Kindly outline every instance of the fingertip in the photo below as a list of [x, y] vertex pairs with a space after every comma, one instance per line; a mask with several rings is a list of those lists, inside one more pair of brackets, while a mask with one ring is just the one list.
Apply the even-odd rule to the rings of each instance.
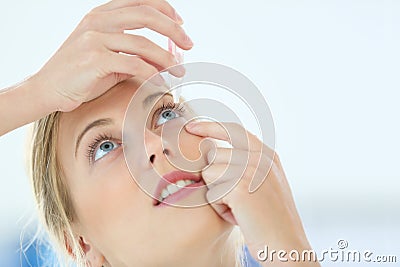
[[178, 63], [178, 65], [173, 66], [168, 69], [168, 72], [176, 77], [181, 78], [186, 74], [186, 70], [183, 65], [182, 65]]
[[185, 125], [185, 128], [190, 131], [194, 131], [198, 130], [199, 124], [199, 122], [189, 122], [189, 123]]
[[191, 38], [186, 34], [185, 33], [185, 37], [183, 41], [183, 45], [182, 43], [183, 46], [180, 46], [181, 48], [185, 50], [189, 50], [193, 48], [194, 44]]
[[150, 82], [157, 86], [161, 86], [165, 84], [165, 80], [163, 78], [160, 74], [158, 74], [154, 75], [152, 78], [151, 76]]

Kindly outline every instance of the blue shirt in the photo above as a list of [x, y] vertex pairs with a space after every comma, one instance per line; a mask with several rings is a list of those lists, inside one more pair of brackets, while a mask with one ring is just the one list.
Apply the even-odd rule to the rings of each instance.
[[259, 263], [251, 256], [247, 246], [245, 246], [244, 249], [244, 267], [261, 267], [260, 263]]

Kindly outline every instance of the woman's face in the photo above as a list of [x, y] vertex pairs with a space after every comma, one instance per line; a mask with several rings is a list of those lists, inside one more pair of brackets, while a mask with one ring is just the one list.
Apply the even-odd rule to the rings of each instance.
[[[141, 83], [132, 79], [119, 84], [98, 99], [84, 104], [73, 112], [61, 114], [57, 153], [70, 193], [76, 218], [73, 224], [77, 235], [82, 237], [85, 244], [83, 247], [89, 260], [95, 265], [96, 260], [104, 256], [107, 262], [114, 266], [166, 266], [170, 263], [175, 266], [189, 262], [195, 257], [200, 260], [202, 256], [206, 257], [215, 253], [216, 246], [225, 241], [225, 237], [230, 233], [232, 227], [222, 220], [209, 205], [193, 208], [180, 208], [167, 205], [157, 205], [155, 200], [142, 190], [136, 181], [145, 180], [152, 169], [163, 175], [177, 170], [169, 162], [166, 155], [173, 157], [178, 152], [176, 147], [161, 144], [160, 129], [162, 125], [172, 122], [176, 117], [185, 116], [178, 111], [170, 109], [167, 115], [160, 109], [174, 103], [171, 95], [165, 95], [149, 109], [139, 106], [134, 111], [139, 121], [143, 118], [150, 118], [144, 129], [144, 138], [147, 154], [138, 151], [135, 157], [139, 162], [136, 169], [140, 176], [133, 179], [125, 161], [122, 144], [122, 131], [124, 116], [130, 100]], [[194, 160], [203, 157], [198, 150], [201, 138], [182, 130], [179, 141], [182, 152], [187, 158]], [[173, 204], [178, 204], [187, 197], [198, 202], [205, 202], [206, 187], [200, 187]], [[128, 133], [134, 137], [142, 138], [140, 127]], [[153, 179], [149, 184], [149, 188], [155, 189], [160, 182]], [[199, 172], [194, 175], [200, 176]]]

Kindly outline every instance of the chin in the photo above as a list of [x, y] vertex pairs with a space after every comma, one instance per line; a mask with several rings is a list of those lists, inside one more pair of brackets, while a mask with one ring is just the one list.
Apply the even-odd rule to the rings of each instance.
[[230, 233], [234, 226], [224, 220], [216, 213], [210, 204], [194, 208], [182, 208], [168, 207], [170, 208], [177, 209], [175, 219], [172, 219], [176, 222], [175, 229], [181, 232], [184, 239], [186, 239], [183, 242], [192, 247], [198, 244], [199, 246], [206, 245], [210, 245], [214, 240], [218, 239], [228, 233]]
[[[209, 204], [204, 206], [193, 208], [188, 208], [166, 207], [158, 210], [161, 212], [156, 215], [157, 219], [153, 217], [150, 228], [145, 233], [143, 232], [142, 241], [136, 240], [131, 251], [137, 251], [139, 244], [141, 254], [133, 256], [126, 247], [123, 249], [128, 255], [128, 260], [137, 263], [138, 257], [143, 257], [141, 266], [186, 266], [184, 263], [190, 262], [200, 255], [212, 255], [215, 251], [215, 245], [225, 244], [225, 239], [227, 239], [232, 231], [234, 226], [222, 219]], [[147, 262], [150, 258], [153, 262]], [[135, 263], [129, 266], [136, 266]], [[180, 262], [176, 262], [178, 258]]]

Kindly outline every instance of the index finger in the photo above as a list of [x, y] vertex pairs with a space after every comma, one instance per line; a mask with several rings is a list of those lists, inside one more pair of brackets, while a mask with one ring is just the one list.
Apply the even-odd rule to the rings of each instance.
[[159, 10], [148, 5], [141, 5], [139, 6], [126, 7], [115, 10], [95, 13], [85, 19], [83, 28], [87, 28], [93, 31], [106, 32], [121, 33], [127, 30], [133, 30], [147, 28], [168, 37], [177, 45], [181, 48], [187, 50], [192, 49], [193, 43], [181, 26], [169, 17], [159, 11]]
[[230, 143], [233, 147], [238, 148], [243, 150], [258, 151], [262, 151], [262, 144], [260, 140], [255, 136], [247, 131], [244, 127], [236, 123], [226, 122], [223, 123], [219, 122], [210, 122], [203, 121], [199, 122], [191, 122], [185, 126], [187, 131], [193, 134], [205, 137], [208, 137], [226, 141]]
[[149, 5], [163, 13], [180, 24], [183, 24], [183, 20], [173, 7], [166, 1], [164, 0], [114, 0], [93, 9], [93, 11], [109, 11], [117, 9], [126, 7], [130, 7], [144, 5]]

